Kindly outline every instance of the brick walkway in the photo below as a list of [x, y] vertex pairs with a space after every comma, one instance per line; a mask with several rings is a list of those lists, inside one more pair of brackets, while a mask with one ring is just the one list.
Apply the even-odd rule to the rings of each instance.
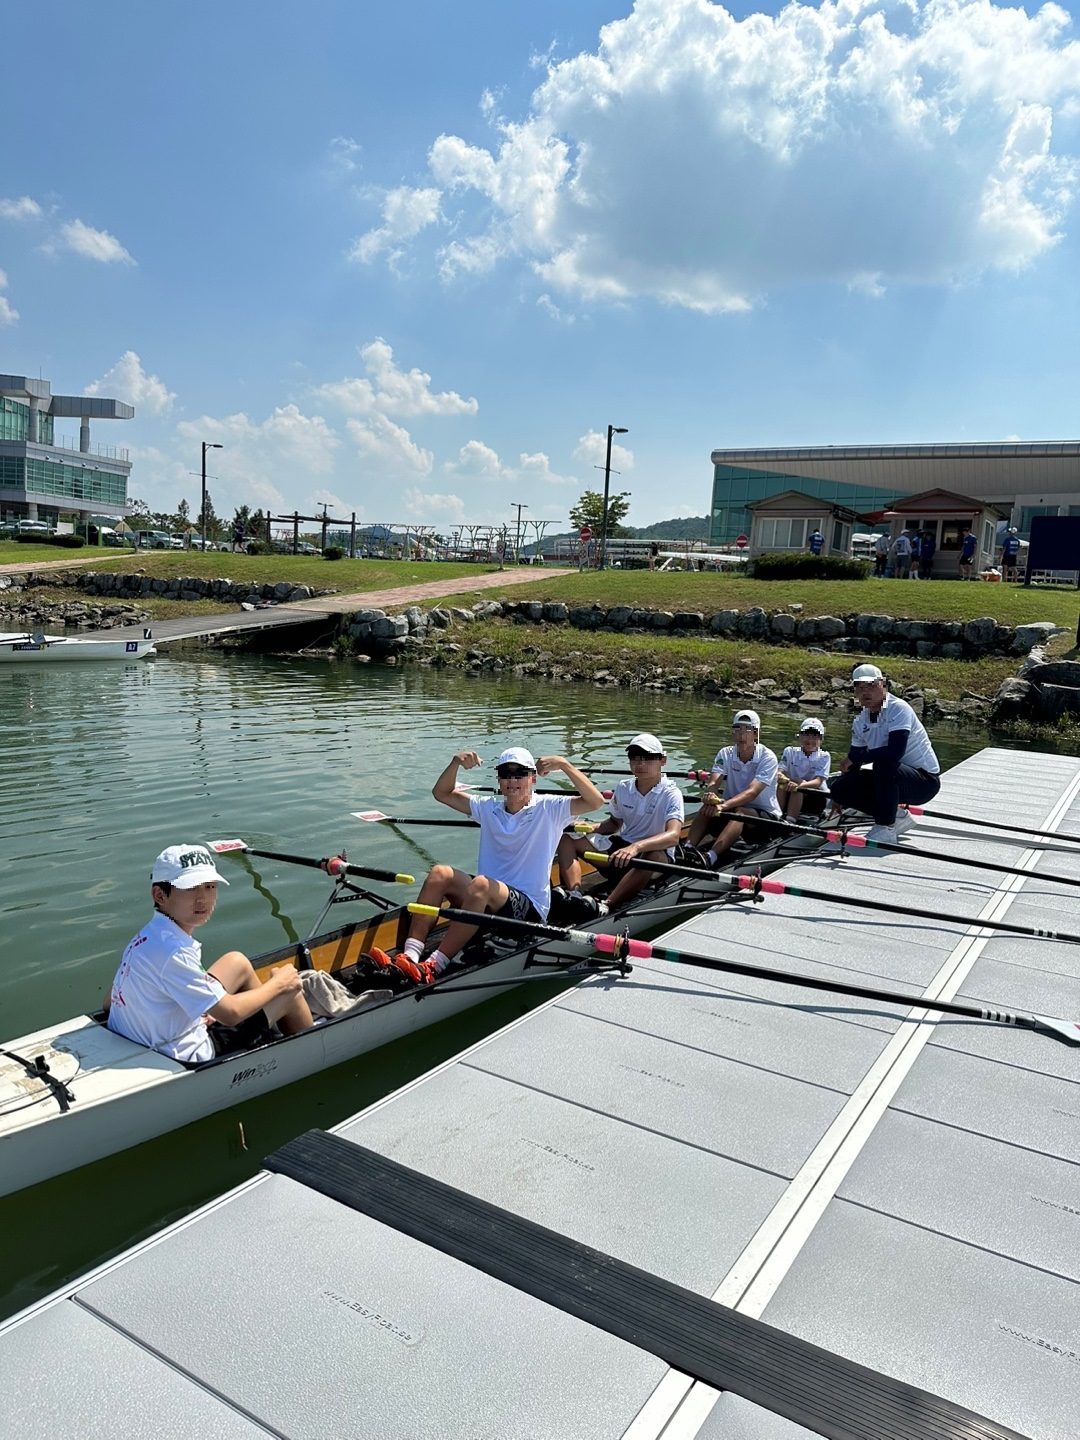
[[509, 568], [505, 571], [486, 575], [459, 577], [455, 579], [380, 590], [322, 597], [306, 601], [290, 602], [290, 610], [307, 608], [322, 612], [342, 613], [362, 608], [385, 608], [494, 588], [500, 588], [532, 582], [551, 577], [553, 573], [570, 573], [529, 566]]

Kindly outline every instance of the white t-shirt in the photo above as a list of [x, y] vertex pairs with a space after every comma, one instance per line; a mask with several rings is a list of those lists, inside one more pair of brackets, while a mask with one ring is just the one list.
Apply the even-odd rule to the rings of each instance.
[[778, 761], [774, 753], [766, 747], [757, 743], [751, 760], [744, 762], [739, 759], [737, 746], [723, 747], [715, 757], [712, 769], [725, 777], [723, 800], [726, 801], [744, 791], [755, 781], [762, 781], [766, 786], [749, 805], [779, 819], [782, 814], [777, 798]]
[[213, 1059], [214, 1049], [202, 1017], [227, 994], [220, 981], [205, 972], [201, 963], [201, 944], [159, 911], [127, 946], [113, 982], [108, 1025], [114, 1032], [185, 1063]]
[[889, 734], [895, 731], [909, 731], [909, 737], [901, 762], [905, 765], [934, 774], [940, 773], [940, 766], [924, 727], [912, 707], [900, 697], [887, 692], [885, 701], [877, 716], [872, 718], [868, 709], [861, 709], [854, 719], [852, 729], [852, 748], [880, 749], [887, 745]]
[[[782, 752], [780, 767], [789, 778], [799, 783], [819, 778], [826, 783], [831, 767], [831, 755], [821, 747], [809, 754], [803, 751], [801, 745], [787, 746]], [[821, 787], [822, 793], [827, 793], [827, 783]]]
[[619, 837], [630, 844], [662, 832], [670, 820], [677, 819], [681, 827], [684, 817], [684, 802], [682, 793], [671, 779], [663, 776], [659, 783], [642, 795], [633, 778], [621, 780], [616, 787], [609, 804], [611, 817], [622, 821]]
[[563, 831], [570, 822], [572, 797], [534, 796], [527, 805], [515, 814], [507, 813], [501, 797], [470, 797], [470, 812], [481, 828], [477, 873], [499, 881], [526, 894], [542, 919], [546, 919], [551, 904], [551, 865]]
[[911, 555], [912, 551], [912, 546], [910, 540], [906, 533], [901, 533], [893, 542], [891, 548], [893, 555], [900, 557], [907, 557]]

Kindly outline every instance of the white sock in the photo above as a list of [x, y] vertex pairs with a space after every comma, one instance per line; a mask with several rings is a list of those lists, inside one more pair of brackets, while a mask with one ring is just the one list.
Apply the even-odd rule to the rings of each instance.
[[711, 866], [715, 866], [718, 860], [718, 856], [715, 850], [711, 849], [706, 852], [706, 859]]
[[418, 939], [410, 938], [405, 941], [403, 948], [405, 956], [414, 962], [419, 961], [423, 953], [423, 941]]
[[437, 949], [429, 958], [436, 974], [441, 974], [448, 967], [451, 962], [450, 957], [445, 956], [441, 949]]

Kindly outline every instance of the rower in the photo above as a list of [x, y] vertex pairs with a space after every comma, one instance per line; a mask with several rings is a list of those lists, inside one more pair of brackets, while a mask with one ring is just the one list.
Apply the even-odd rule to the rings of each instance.
[[563, 835], [557, 853], [561, 884], [572, 893], [579, 892], [581, 881], [580, 857], [587, 851], [609, 851], [619, 878], [600, 912], [624, 904], [655, 878], [648, 870], [624, 868], [634, 857], [655, 860], [674, 859], [674, 848], [680, 840], [684, 815], [683, 794], [663, 772], [666, 756], [662, 743], [653, 734], [640, 733], [626, 747], [633, 778], [620, 780], [609, 803], [609, 816], [588, 836]]
[[[496, 762], [499, 795], [478, 798], [456, 788], [459, 768], [472, 769], [484, 763], [474, 750], [455, 754], [431, 791], [437, 801], [471, 818], [480, 826], [479, 872], [475, 877], [444, 864], [432, 867], [417, 897], [420, 904], [438, 907], [447, 899], [456, 908], [477, 912], [490, 912], [521, 921], [546, 921], [551, 901], [551, 862], [563, 832], [573, 818], [603, 807], [603, 796], [582, 772], [561, 756], [548, 756], [536, 761], [528, 750], [515, 747], [503, 751]], [[476, 927], [456, 922], [448, 926], [431, 958], [421, 961], [424, 943], [434, 924], [433, 917], [414, 916], [403, 954], [392, 961], [381, 952], [368, 952], [377, 963], [392, 963], [415, 981], [430, 981], [443, 971], [476, 932]], [[562, 772], [578, 791], [574, 796], [534, 795], [537, 777]]]
[[[782, 810], [789, 820], [798, 822], [804, 805], [804, 796], [827, 796], [831, 757], [823, 748], [825, 726], [818, 717], [806, 717], [800, 726], [797, 745], [786, 746], [779, 761], [778, 786], [778, 800]], [[814, 813], [820, 815], [823, 807], [819, 797], [812, 802]]]
[[[732, 728], [734, 744], [721, 749], [715, 757], [703, 804], [691, 823], [686, 842], [689, 848], [701, 847], [707, 836], [715, 836], [711, 848], [701, 851], [705, 862], [711, 869], [742, 835], [747, 821], [758, 815], [779, 819], [782, 814], [777, 799], [778, 762], [774, 753], [759, 742], [760, 718], [756, 711], [745, 709], [735, 713]], [[722, 799], [716, 792], [721, 780], [725, 782]]]
[[269, 1026], [276, 1023], [288, 1035], [313, 1025], [297, 969], [289, 964], [274, 969], [266, 982], [260, 979], [247, 957], [238, 951], [227, 952], [205, 971], [201, 963], [202, 944], [193, 938], [194, 930], [209, 921], [216, 905], [217, 884], [229, 884], [218, 872], [210, 853], [200, 845], [174, 845], [163, 851], [153, 863], [150, 891], [156, 913], [127, 946], [112, 985], [107, 1027], [129, 1039], [187, 1064], [200, 1063], [270, 1039]]
[[872, 815], [876, 824], [866, 833], [869, 840], [892, 844], [915, 823], [905, 811], [897, 810], [900, 804], [924, 805], [940, 791], [940, 766], [924, 727], [912, 707], [900, 697], [890, 693], [886, 677], [876, 665], [865, 663], [855, 668], [852, 678], [855, 702], [861, 707], [853, 722], [851, 748], [840, 766], [841, 773], [831, 784], [831, 798], [836, 808], [855, 808]]

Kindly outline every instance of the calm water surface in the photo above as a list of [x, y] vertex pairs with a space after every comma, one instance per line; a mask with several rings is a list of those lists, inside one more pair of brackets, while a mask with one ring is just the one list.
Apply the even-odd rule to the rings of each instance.
[[[457, 748], [475, 748], [487, 761], [507, 744], [525, 744], [536, 754], [561, 753], [583, 765], [620, 765], [628, 736], [645, 728], [666, 740], [671, 772], [708, 763], [729, 732], [730, 709], [705, 700], [525, 681], [202, 652], [122, 666], [2, 667], [0, 700], [0, 1039], [12, 1038], [99, 1005], [127, 940], [149, 918], [149, 863], [166, 844], [240, 837], [255, 847], [321, 857], [345, 847], [351, 860], [420, 875], [437, 858], [471, 869], [475, 863], [475, 832], [362, 824], [350, 812], [375, 808], [396, 816], [437, 817], [429, 787]], [[0, 1202], [0, 1315], [7, 1314], [257, 1171], [264, 1155], [305, 1128], [330, 1126], [541, 1001], [548, 987], [502, 996], [407, 1041]], [[307, 932], [328, 892], [324, 876], [284, 864], [231, 856], [221, 862], [232, 885], [221, 893], [216, 917], [201, 935], [208, 958], [234, 946], [254, 955]], [[985, 735], [952, 730], [934, 737], [946, 768], [985, 744]], [[794, 739], [796, 716], [763, 713], [763, 739], [777, 750]], [[846, 749], [846, 726], [837, 718], [826, 741], [837, 754]]]

